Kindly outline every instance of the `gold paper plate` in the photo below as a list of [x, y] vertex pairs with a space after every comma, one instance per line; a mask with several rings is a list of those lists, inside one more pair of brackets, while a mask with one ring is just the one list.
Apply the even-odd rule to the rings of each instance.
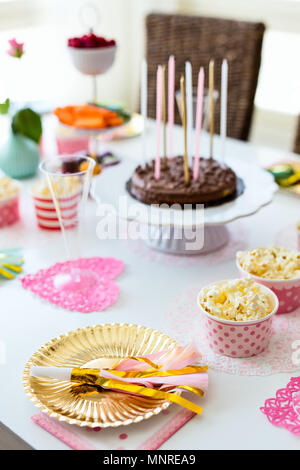
[[170, 406], [170, 402], [163, 400], [157, 400], [110, 391], [104, 391], [98, 395], [81, 397], [72, 393], [72, 383], [51, 379], [30, 377], [31, 366], [81, 367], [89, 361], [102, 357], [110, 358], [114, 357], [123, 358], [130, 356], [141, 356], [173, 347], [177, 344], [175, 340], [160, 332], [146, 327], [128, 324], [105, 324], [75, 330], [52, 340], [39, 349], [28, 361], [25, 368], [23, 378], [23, 385], [26, 393], [36, 406], [49, 415], [67, 423], [91, 427], [116, 427], [120, 425], [126, 425], [147, 419]]

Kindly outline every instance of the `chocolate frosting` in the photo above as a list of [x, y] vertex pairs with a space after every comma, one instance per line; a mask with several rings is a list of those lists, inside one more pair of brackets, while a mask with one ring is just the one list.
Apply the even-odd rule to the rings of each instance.
[[224, 164], [222, 164], [211, 158], [199, 158], [199, 178], [194, 182], [192, 169], [189, 167], [190, 182], [189, 186], [185, 186], [183, 158], [181, 155], [172, 159], [168, 159], [166, 168], [165, 169], [162, 160], [160, 180], [156, 180], [154, 175], [155, 161], [153, 160], [144, 166], [138, 166], [132, 176], [130, 188], [131, 194], [137, 199], [147, 204], [160, 204], [165, 203], [172, 204], [176, 203], [181, 204], [203, 204], [221, 200], [236, 192], [237, 186], [237, 178], [233, 170]]

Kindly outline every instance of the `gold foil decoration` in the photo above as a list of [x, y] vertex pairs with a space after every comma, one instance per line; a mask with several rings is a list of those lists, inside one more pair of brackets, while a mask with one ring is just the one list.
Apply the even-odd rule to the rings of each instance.
[[[95, 373], [94, 374], [86, 373], [85, 372], [81, 373], [81, 369], [74, 369], [74, 372], [72, 372], [71, 380], [77, 381], [81, 381], [102, 387], [112, 388], [117, 391], [119, 390], [140, 395], [144, 397], [149, 397], [153, 399], [160, 399], [167, 400], [173, 403], [175, 403], [197, 414], [202, 414], [202, 408], [186, 399], [173, 393], [168, 393], [170, 392], [155, 389], [153, 389], [138, 385], [129, 383], [126, 383], [112, 379], [108, 379], [101, 377]], [[192, 391], [194, 387], [189, 387], [189, 390]], [[89, 380], [92, 382], [85, 382]], [[180, 388], [186, 388], [185, 386]]]
[[29, 372], [32, 366], [46, 366], [80, 368], [92, 360], [101, 357], [114, 358], [137, 357], [172, 348], [177, 346], [177, 342], [161, 332], [142, 326], [127, 324], [106, 324], [77, 329], [54, 339], [43, 346], [30, 358], [25, 367], [23, 378], [23, 384], [26, 394], [40, 410], [55, 418], [68, 423], [91, 427], [106, 427], [126, 425], [152, 417], [170, 405], [170, 401], [160, 395], [155, 397], [139, 395], [137, 396], [115, 391], [103, 389], [100, 393], [96, 386], [91, 385], [87, 388], [80, 384], [53, 379], [32, 377]]
[[208, 370], [208, 366], [189, 366], [181, 369], [175, 370], [164, 370], [160, 371], [158, 370], [132, 371], [128, 371], [130, 372], [125, 371], [109, 370], [110, 373], [114, 374], [119, 377], [124, 378], [136, 378], [159, 377], [167, 377], [179, 375], [184, 375], [188, 374], [201, 373]]
[[[198, 414], [201, 414], [202, 408], [188, 400], [173, 394], [168, 391], [177, 388], [189, 391], [203, 397], [205, 393], [200, 389], [185, 385], [180, 385], [165, 388], [164, 390], [155, 388], [153, 389], [130, 383], [126, 383], [117, 380], [105, 378], [100, 376], [100, 370], [96, 369], [73, 368], [71, 376], [71, 381], [78, 382], [84, 385], [90, 385], [111, 388], [128, 392], [140, 394], [140, 395], [155, 398], [164, 398], [170, 401], [178, 404]], [[208, 367], [189, 366], [178, 370], [171, 370], [161, 371], [155, 370], [137, 371], [133, 372], [109, 370], [107, 371], [121, 378], [132, 378], [165, 377], [180, 375], [185, 375], [199, 373], [206, 371]]]

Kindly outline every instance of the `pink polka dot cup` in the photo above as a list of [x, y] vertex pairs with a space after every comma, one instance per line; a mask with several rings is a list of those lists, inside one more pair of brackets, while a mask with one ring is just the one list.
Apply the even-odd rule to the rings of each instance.
[[271, 289], [278, 298], [279, 302], [278, 314], [290, 313], [297, 309], [300, 305], [300, 279], [267, 279], [256, 276], [249, 273], [243, 269], [240, 265], [238, 260], [236, 260], [236, 264], [240, 274], [241, 279], [247, 277], [253, 279], [255, 282], [267, 287], [267, 288]]
[[244, 358], [258, 355], [266, 349], [270, 341], [272, 330], [272, 319], [278, 308], [278, 300], [275, 294], [267, 287], [260, 286], [269, 297], [273, 307], [272, 312], [260, 320], [246, 321], [237, 321], [221, 319], [205, 311], [202, 307], [200, 301], [200, 291], [197, 298], [197, 303], [202, 313], [205, 317], [205, 321], [206, 337], [210, 347], [215, 353], [236, 358]]

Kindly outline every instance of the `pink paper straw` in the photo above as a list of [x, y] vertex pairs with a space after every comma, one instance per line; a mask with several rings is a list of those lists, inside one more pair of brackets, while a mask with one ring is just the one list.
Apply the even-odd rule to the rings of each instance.
[[169, 140], [169, 158], [174, 158], [173, 143], [174, 118], [174, 109], [175, 103], [174, 105], [175, 83], [175, 59], [173, 55], [169, 57], [168, 68], [168, 118]]
[[159, 65], [157, 71], [157, 84], [156, 99], [157, 97], [156, 106], [156, 124], [157, 128], [156, 149], [155, 172], [155, 179], [158, 180], [160, 179], [161, 161], [160, 151], [161, 135], [162, 110], [162, 67], [163, 66]]
[[199, 167], [200, 137], [202, 125], [203, 104], [204, 86], [204, 70], [202, 66], [199, 71], [198, 80], [197, 102], [196, 123], [196, 144], [194, 161], [193, 176], [194, 180], [197, 180], [199, 176]]
[[186, 109], [187, 131], [188, 157], [188, 161], [192, 166], [192, 154], [191, 143], [192, 139], [193, 121], [193, 92], [192, 69], [192, 64], [188, 60], [185, 64], [185, 68], [186, 90]]
[[228, 63], [225, 58], [222, 63], [221, 74], [221, 103], [220, 126], [221, 146], [221, 150], [222, 160], [224, 164], [225, 156], [226, 135], [227, 133], [227, 105], [228, 83]]

